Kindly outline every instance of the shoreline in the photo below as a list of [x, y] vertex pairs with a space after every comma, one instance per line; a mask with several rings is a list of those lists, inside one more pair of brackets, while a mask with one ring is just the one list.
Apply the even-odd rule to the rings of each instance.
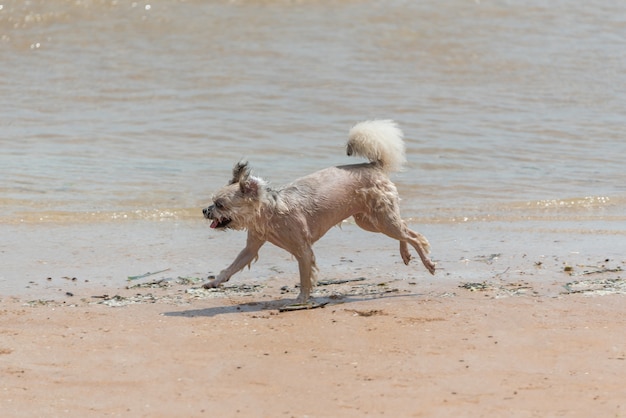
[[[547, 222], [472, 222], [452, 224], [410, 224], [413, 228], [424, 234], [431, 242], [433, 260], [437, 263], [437, 274], [431, 277], [415, 258], [408, 267], [403, 264], [397, 251], [397, 242], [383, 235], [366, 232], [349, 223], [333, 228], [314, 246], [319, 272], [319, 280], [350, 279], [363, 275], [383, 282], [401, 278], [419, 283], [436, 282], [458, 284], [521, 276], [526, 280], [541, 283], [557, 278], [562, 285], [584, 277], [588, 271], [626, 269], [626, 258], [620, 250], [626, 232], [621, 222], [606, 221], [578, 222], [565, 220], [561, 223]], [[137, 221], [97, 224], [0, 226], [0, 232], [12, 239], [0, 245], [0, 256], [3, 267], [0, 273], [0, 295], [43, 300], [64, 298], [67, 293], [82, 296], [90, 289], [109, 288], [106, 293], [114, 293], [128, 285], [154, 279], [175, 280], [179, 278], [202, 279], [226, 267], [244, 246], [246, 233], [233, 231], [211, 231], [204, 220], [163, 221]], [[246, 283], [252, 280], [282, 279], [284, 286], [294, 286], [298, 281], [297, 263], [288, 253], [268, 243], [261, 249], [258, 261], [234, 276], [230, 283]]]
[[[467, 293], [482, 294], [485, 298], [498, 299], [523, 296], [538, 298], [561, 298], [573, 295], [592, 297], [615, 295], [626, 295], [626, 270], [617, 263], [612, 263], [608, 262], [595, 266], [578, 266], [583, 269], [573, 274], [574, 267], [566, 266], [560, 278], [547, 281], [545, 273], [541, 278], [527, 276], [518, 272], [509, 275], [510, 267], [485, 280], [456, 282], [450, 279], [438, 281], [432, 278], [422, 282], [414, 278], [391, 278], [382, 281], [364, 276], [355, 276], [319, 281], [312, 291], [312, 300], [332, 306], [355, 300], [371, 300], [388, 297], [455, 297]], [[205, 301], [223, 301], [227, 303], [234, 299], [248, 299], [251, 306], [261, 304], [271, 310], [293, 302], [299, 292], [299, 285], [279, 277], [265, 279], [239, 280], [235, 278], [216, 289], [205, 289], [201, 286], [207, 280], [199, 277], [167, 277], [166, 271], [144, 274], [141, 278], [127, 281], [127, 286], [117, 288], [97, 286], [79, 287], [72, 278], [63, 277], [71, 290], [64, 291], [62, 286], [57, 288], [57, 297], [43, 298], [33, 298], [26, 296], [0, 296], [0, 302], [21, 303], [25, 306], [79, 307], [99, 304], [115, 308], [138, 304], [159, 304], [181, 306], [191, 305]], [[487, 260], [498, 257], [494, 253]]]

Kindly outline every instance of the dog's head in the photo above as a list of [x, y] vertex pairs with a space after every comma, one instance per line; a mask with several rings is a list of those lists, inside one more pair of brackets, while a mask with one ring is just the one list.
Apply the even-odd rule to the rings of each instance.
[[250, 228], [255, 221], [255, 217], [259, 214], [262, 200], [262, 195], [265, 185], [263, 180], [250, 175], [250, 169], [247, 162], [243, 161], [236, 164], [233, 169], [233, 176], [227, 185], [213, 195], [213, 204], [203, 209], [204, 217], [212, 221], [211, 228], [220, 229], [224, 229], [228, 228], [241, 230]]

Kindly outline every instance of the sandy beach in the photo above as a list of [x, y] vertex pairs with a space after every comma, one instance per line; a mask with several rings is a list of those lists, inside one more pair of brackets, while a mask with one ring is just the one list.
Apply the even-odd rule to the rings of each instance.
[[486, 292], [460, 291], [454, 296], [431, 294], [387, 294], [374, 297], [349, 297], [318, 310], [277, 313], [278, 302], [252, 302], [250, 296], [204, 299], [181, 306], [164, 303], [137, 304], [114, 308], [99, 304], [52, 304], [31, 306], [19, 301], [3, 301], [0, 357], [3, 416], [366, 416], [624, 416], [624, 373], [626, 369], [626, 312], [623, 296], [586, 297], [578, 294], [554, 298], [524, 296], [495, 299]]
[[[313, 296], [326, 307], [292, 312], [278, 312], [297, 295], [293, 261], [275, 248], [264, 252], [259, 263], [218, 290], [199, 289], [202, 278], [183, 278], [170, 270], [103, 287], [71, 277], [40, 278], [50, 286], [57, 286], [55, 297], [31, 299], [25, 296], [6, 296], [0, 301], [2, 324], [0, 343], [0, 406], [4, 416], [261, 416], [265, 417], [342, 416], [626, 416], [624, 377], [626, 370], [626, 318], [624, 260], [576, 254], [545, 239], [533, 251], [555, 248], [554, 255], [512, 254], [519, 238], [498, 240], [503, 253], [465, 252], [451, 244], [459, 226], [431, 228], [445, 245], [438, 244], [440, 271], [433, 278], [415, 266], [403, 267], [390, 241], [364, 240], [357, 229], [349, 226], [331, 231], [334, 246], [320, 244], [321, 281]], [[230, 252], [240, 236], [224, 236], [223, 252]], [[341, 246], [359, 242], [361, 250], [349, 252]], [[590, 240], [578, 242], [590, 248]]]

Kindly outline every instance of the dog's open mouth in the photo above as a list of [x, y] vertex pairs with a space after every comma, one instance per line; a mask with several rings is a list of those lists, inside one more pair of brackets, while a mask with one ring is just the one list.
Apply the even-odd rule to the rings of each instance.
[[214, 219], [211, 224], [210, 227], [216, 229], [225, 228], [231, 221], [231, 219], [227, 218], [221, 218], [219, 219]]

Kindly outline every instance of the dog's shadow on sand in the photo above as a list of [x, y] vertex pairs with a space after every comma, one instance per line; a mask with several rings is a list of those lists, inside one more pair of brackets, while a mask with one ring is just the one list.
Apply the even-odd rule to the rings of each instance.
[[400, 297], [414, 297], [420, 295], [413, 293], [404, 293], [402, 294], [375, 294], [368, 297], [358, 296], [346, 296], [339, 298], [320, 297], [314, 298], [315, 308], [306, 308], [294, 310], [280, 311], [284, 308], [290, 306], [290, 303], [295, 303], [294, 299], [286, 299], [258, 302], [250, 302], [231, 305], [206, 308], [168, 312], [163, 313], [164, 316], [173, 317], [195, 318], [196, 317], [212, 317], [220, 315], [246, 313], [277, 312], [281, 312], [281, 315], [295, 314], [299, 312], [321, 309], [332, 309], [337, 306], [378, 299], [386, 299]]

